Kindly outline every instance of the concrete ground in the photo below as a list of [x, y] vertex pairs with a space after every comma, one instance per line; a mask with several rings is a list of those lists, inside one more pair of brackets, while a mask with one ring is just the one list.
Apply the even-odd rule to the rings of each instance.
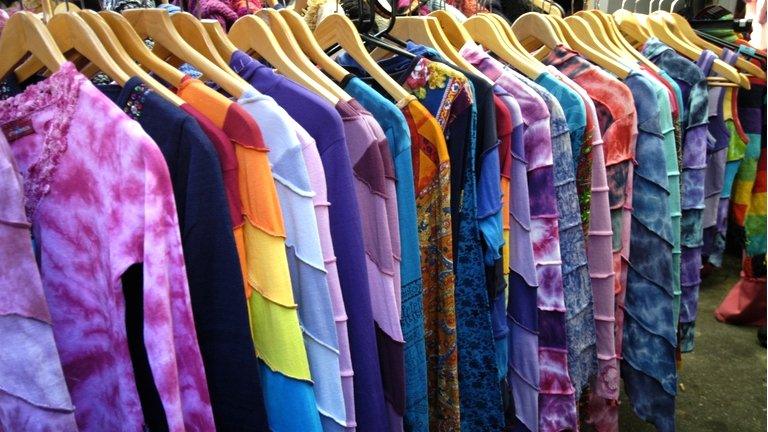
[[[724, 262], [724, 267], [704, 280], [701, 289], [696, 334], [696, 349], [691, 353], [683, 355], [683, 364], [679, 379], [677, 403], [677, 432], [766, 432], [766, 350], [757, 343], [756, 328], [729, 325], [718, 322], [714, 317], [714, 311], [738, 278], [740, 263], [733, 257]], [[622, 401], [620, 416], [620, 430], [630, 432], [651, 432], [656, 429], [636, 417], [632, 411], [628, 401], [625, 396]]]

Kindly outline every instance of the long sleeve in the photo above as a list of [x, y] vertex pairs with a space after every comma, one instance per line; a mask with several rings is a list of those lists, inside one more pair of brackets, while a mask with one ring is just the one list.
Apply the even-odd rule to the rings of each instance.
[[[112, 214], [121, 214], [136, 230], [123, 242], [117, 241], [115, 252], [118, 264], [124, 258], [143, 263], [143, 281], [144, 341], [154, 381], [163, 404], [170, 431], [207, 430], [214, 427], [204, 370], [195, 331], [173, 195], [165, 163], [160, 152], [147, 135], [132, 134], [130, 129], [117, 134], [116, 140], [134, 148], [137, 156], [143, 158], [143, 173], [130, 166], [123, 167], [125, 175], [123, 186], [126, 198], [143, 189], [143, 199], [115, 200], [111, 209]], [[144, 174], [143, 184], [139, 183], [138, 174]], [[127, 163], [127, 153], [122, 159]]]
[[74, 410], [66, 384], [53, 334], [51, 319], [34, 256], [29, 234], [30, 225], [24, 214], [24, 199], [22, 183], [10, 149], [2, 134], [0, 134], [0, 239], [0, 262], [4, 263], [0, 271], [0, 295], [3, 299], [0, 309], [0, 338], [5, 346], [0, 361], [0, 425], [11, 431], [39, 432], [54, 430], [64, 432], [78, 431], [74, 415]]

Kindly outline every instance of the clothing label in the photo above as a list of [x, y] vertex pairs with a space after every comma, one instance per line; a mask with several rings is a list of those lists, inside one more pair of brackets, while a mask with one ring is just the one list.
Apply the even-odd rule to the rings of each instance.
[[9, 143], [35, 133], [31, 119], [25, 118], [17, 119], [2, 125], [2, 131]]

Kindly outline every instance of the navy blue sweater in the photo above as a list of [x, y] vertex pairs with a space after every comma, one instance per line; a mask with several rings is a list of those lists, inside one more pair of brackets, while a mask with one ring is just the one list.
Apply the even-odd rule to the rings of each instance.
[[[122, 88], [114, 85], [100, 86], [100, 90], [136, 121], [157, 144], [166, 160], [174, 191], [197, 336], [204, 364], [217, 431], [268, 431], [259, 376], [259, 368], [250, 332], [244, 288], [217, 154], [212, 144], [193, 117], [156, 94], [148, 91], [135, 76]], [[167, 429], [159, 399], [154, 397], [148, 368], [142, 372], [142, 355], [134, 361], [147, 426], [153, 431]], [[143, 351], [142, 346], [133, 348]]]

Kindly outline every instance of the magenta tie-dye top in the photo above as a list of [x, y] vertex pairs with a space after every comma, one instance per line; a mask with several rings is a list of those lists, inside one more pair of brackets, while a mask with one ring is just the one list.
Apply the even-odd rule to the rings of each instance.
[[81, 431], [141, 431], [145, 423], [129, 351], [125, 320], [126, 310], [121, 275], [133, 264], [143, 263], [143, 335], [148, 359], [170, 431], [211, 431], [215, 428], [193, 320], [172, 187], [162, 153], [142, 129], [78, 72], [71, 63], [65, 63], [58, 72], [14, 97], [0, 101], [0, 123], [23, 177], [26, 216], [32, 225], [32, 233], [45, 296], [50, 309], [56, 343], [75, 411], [76, 420]]

